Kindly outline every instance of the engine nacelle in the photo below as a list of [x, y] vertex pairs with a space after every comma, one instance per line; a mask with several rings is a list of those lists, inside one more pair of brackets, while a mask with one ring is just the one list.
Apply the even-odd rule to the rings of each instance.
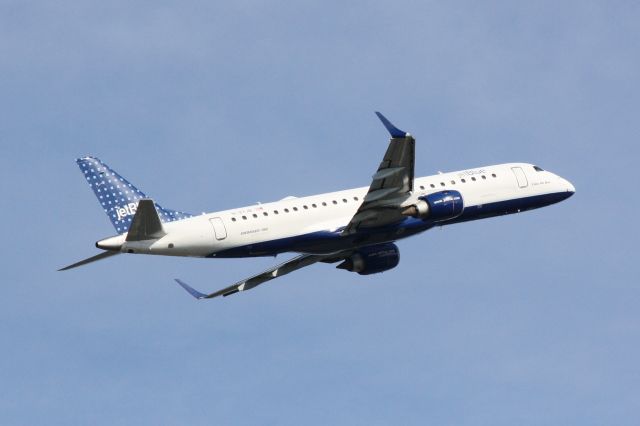
[[450, 220], [462, 214], [464, 208], [464, 204], [462, 196], [458, 191], [452, 190], [446, 190], [419, 197], [416, 203], [404, 209], [401, 214], [435, 222]]
[[383, 272], [392, 269], [398, 265], [400, 256], [398, 247], [392, 243], [382, 244], [364, 247], [360, 248], [349, 257], [336, 267], [354, 272], [356, 272], [361, 275], [368, 275]]

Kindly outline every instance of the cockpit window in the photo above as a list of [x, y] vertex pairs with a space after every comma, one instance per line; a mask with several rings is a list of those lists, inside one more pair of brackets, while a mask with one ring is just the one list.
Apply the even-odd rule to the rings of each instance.
[[537, 171], [540, 172], [545, 170], [543, 169], [538, 166], [535, 166], [534, 164], [533, 168]]

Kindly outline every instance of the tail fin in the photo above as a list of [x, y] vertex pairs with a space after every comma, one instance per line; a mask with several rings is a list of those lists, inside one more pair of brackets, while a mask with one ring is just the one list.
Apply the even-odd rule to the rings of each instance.
[[[114, 227], [119, 234], [127, 233], [136, 212], [139, 200], [148, 197], [141, 191], [97, 158], [88, 156], [76, 160], [77, 163], [97, 198]], [[194, 216], [188, 213], [165, 209], [156, 203], [155, 205], [161, 222], [164, 223], [183, 219]]]

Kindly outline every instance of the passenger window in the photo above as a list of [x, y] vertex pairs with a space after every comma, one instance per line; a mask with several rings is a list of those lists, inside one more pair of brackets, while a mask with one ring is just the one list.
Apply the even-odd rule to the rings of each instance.
[[242, 218], [244, 220], [248, 219], [247, 218], [247, 217], [243, 215]]
[[278, 210], [274, 210], [273, 212], [276, 216], [277, 215], [279, 214]]
[[445, 185], [445, 183], [444, 182], [439, 183], [442, 184], [440, 185], [444, 187]]
[[258, 214], [256, 214], [251, 215], [255, 218], [259, 217], [256, 215]]
[[461, 180], [462, 183], [466, 183], [466, 181], [463, 177]]
[[484, 180], [486, 180], [486, 177], [487, 176], [483, 175], [480, 177]]
[[471, 177], [471, 178], [472, 181], [476, 181], [476, 178], [475, 177]]
[[359, 200], [357, 196], [352, 198], [355, 200], [353, 201], [358, 201]]
[[433, 184], [430, 184], [431, 188], [435, 188], [435, 184], [431, 183]]
[[338, 201], [334, 200], [332, 201], [335, 206], [337, 203], [337, 202]]
[[317, 208], [317, 206], [314, 202], [312, 205], [313, 208]]
[[266, 212], [263, 212], [263, 214], [264, 216], [268, 216], [268, 212], [264, 211]]
[[293, 207], [293, 211], [298, 211], [298, 208], [297, 207]]
[[288, 207], [287, 209], [286, 207], [284, 210], [285, 213], [288, 213], [289, 211]]
[[307, 205], [303, 205], [303, 207], [306, 211], [308, 208], [308, 206]]
[[326, 202], [322, 202], [322, 206], [327, 206], [327, 203]]
[[455, 180], [451, 180], [451, 184], [454, 185], [455, 185]]
[[424, 190], [425, 189], [423, 185], [421, 185], [420, 188], [422, 190]]
[[234, 216], [231, 220], [233, 221], [231, 222], [235, 222], [236, 220], [236, 219]]
[[347, 203], [347, 199], [345, 199], [341, 200], [345, 203]]
[[496, 178], [497, 177], [495, 173], [493, 173], [492, 176], [494, 178]]

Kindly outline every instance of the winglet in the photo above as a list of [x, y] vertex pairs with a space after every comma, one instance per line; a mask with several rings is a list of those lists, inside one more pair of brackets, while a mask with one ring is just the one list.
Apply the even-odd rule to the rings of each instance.
[[409, 134], [394, 126], [387, 118], [380, 113], [381, 112], [376, 111], [375, 113], [389, 132], [391, 134], [392, 138], [403, 138], [407, 136]]
[[180, 279], [175, 279], [176, 282], [184, 289], [197, 299], [203, 299], [207, 297], [207, 295], [200, 292], [191, 287]]

